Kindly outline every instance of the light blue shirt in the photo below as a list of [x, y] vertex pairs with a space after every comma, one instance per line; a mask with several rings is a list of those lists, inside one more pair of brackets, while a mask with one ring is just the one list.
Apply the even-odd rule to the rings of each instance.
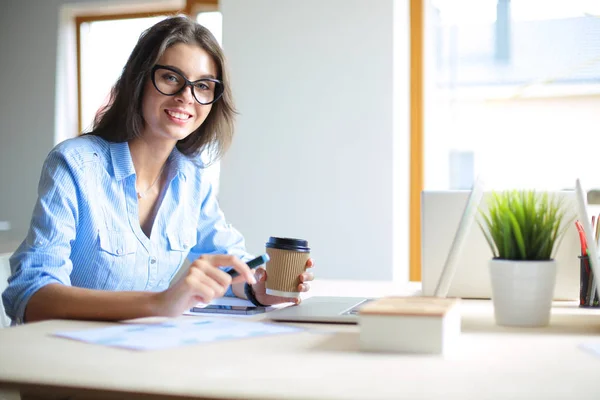
[[[202, 169], [176, 149], [171, 153], [166, 167], [167, 181], [149, 239], [142, 231], [139, 220], [135, 170], [127, 143], [112, 143], [96, 136], [84, 135], [58, 144], [50, 153], [44, 163], [30, 229], [25, 239], [10, 259], [12, 275], [2, 298], [7, 315], [17, 323], [22, 322], [26, 305], [33, 294], [47, 284], [56, 283], [84, 288], [123, 291], [162, 291], [166, 288], [186, 257], [191, 261], [203, 254], [233, 254], [244, 260], [250, 259], [242, 235], [227, 223], [212, 190], [212, 186]], [[228, 295], [233, 295], [229, 287]]]

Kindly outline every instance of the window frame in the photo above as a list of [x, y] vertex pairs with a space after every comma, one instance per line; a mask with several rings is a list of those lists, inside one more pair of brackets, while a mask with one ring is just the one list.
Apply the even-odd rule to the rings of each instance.
[[409, 222], [409, 281], [421, 281], [421, 195], [424, 185], [423, 160], [423, 115], [424, 111], [423, 90], [423, 77], [424, 73], [423, 54], [424, 18], [424, 0], [410, 0], [410, 125], [410, 157]]
[[218, 11], [219, 7], [218, 6], [219, 3], [218, 0], [187, 0], [186, 2], [185, 11], [186, 15], [196, 18], [197, 14], [202, 13], [200, 12]]

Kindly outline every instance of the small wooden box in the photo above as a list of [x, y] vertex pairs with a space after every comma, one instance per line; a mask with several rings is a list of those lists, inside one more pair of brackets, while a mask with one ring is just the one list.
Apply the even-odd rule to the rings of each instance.
[[459, 300], [452, 298], [420, 297], [385, 297], [370, 302], [359, 309], [360, 343], [361, 350], [372, 351], [440, 354], [444, 354], [454, 347], [459, 338], [461, 330], [461, 319], [459, 309]]

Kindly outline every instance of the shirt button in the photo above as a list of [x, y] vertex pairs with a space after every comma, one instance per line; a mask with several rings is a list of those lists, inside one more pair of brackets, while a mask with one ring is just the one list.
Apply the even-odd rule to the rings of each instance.
[[188, 244], [184, 244], [183, 247], [184, 249], [188, 249], [189, 245], [188, 247]]
[[116, 253], [119, 255], [122, 254], [122, 249], [117, 249]]
[[157, 263], [156, 262], [156, 258], [155, 257], [151, 257], [150, 259], [150, 263], [153, 264]]

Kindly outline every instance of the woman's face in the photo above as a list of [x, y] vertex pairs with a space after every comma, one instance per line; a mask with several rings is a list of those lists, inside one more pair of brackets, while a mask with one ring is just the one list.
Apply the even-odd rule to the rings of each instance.
[[[204, 122], [213, 105], [202, 105], [197, 102], [191, 92], [190, 85], [176, 95], [168, 96], [160, 93], [154, 86], [151, 79], [147, 79], [142, 102], [142, 113], [145, 123], [142, 136], [146, 139], [162, 139], [176, 142], [186, 137], [198, 128]], [[177, 43], [167, 49], [159, 60], [157, 64], [174, 68], [181, 72], [184, 77], [193, 82], [202, 78], [217, 78], [217, 67], [211, 56], [204, 50], [198, 46], [181, 43]]]

